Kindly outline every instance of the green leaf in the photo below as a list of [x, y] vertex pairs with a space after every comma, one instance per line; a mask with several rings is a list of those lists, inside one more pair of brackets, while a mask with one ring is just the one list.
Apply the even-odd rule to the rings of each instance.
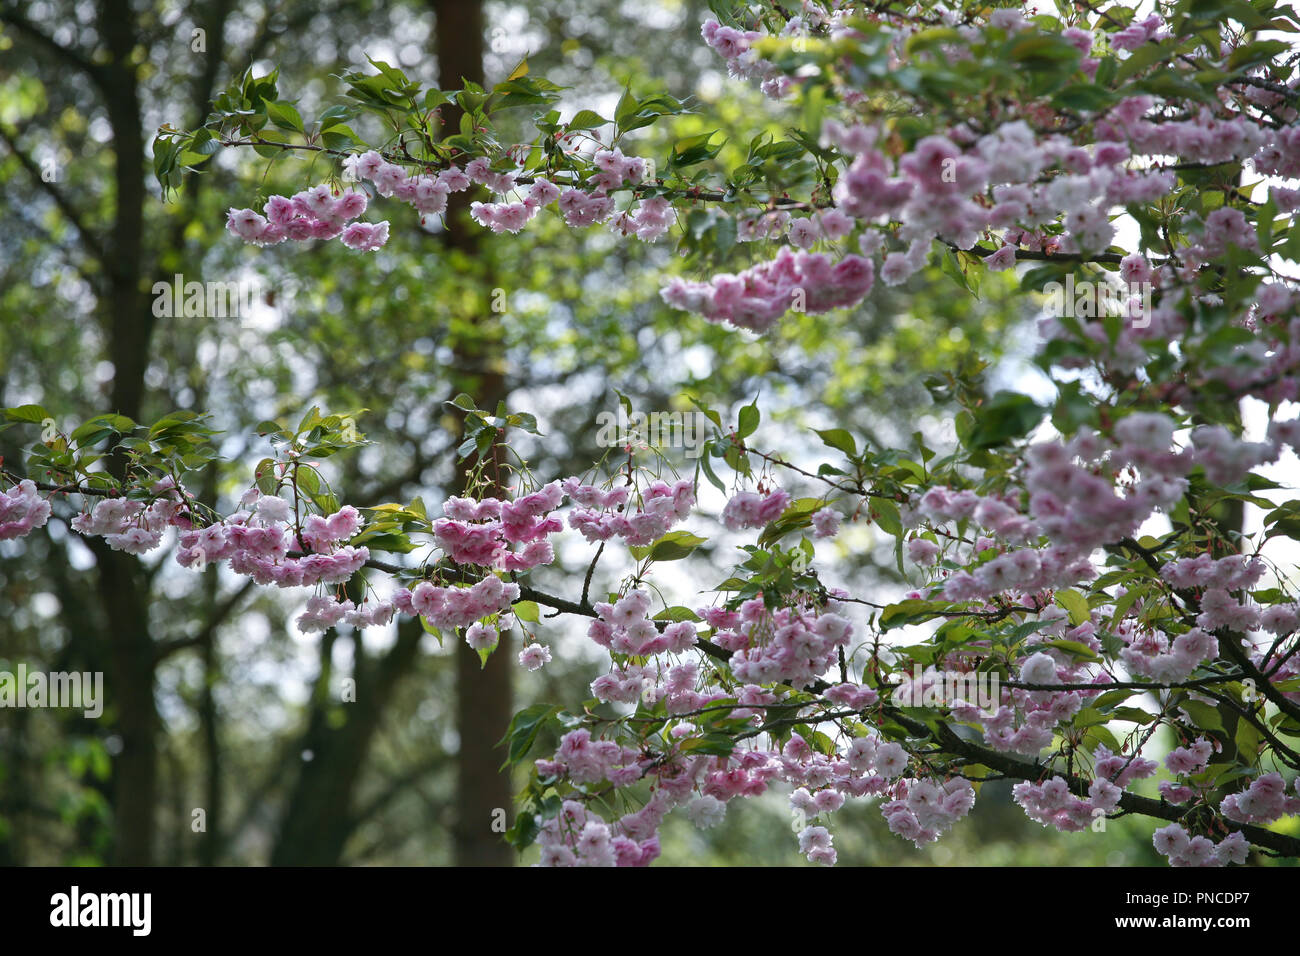
[[369, 550], [404, 554], [416, 549], [418, 545], [410, 540], [408, 536], [404, 534], [382, 532], [377, 529], [367, 529], [356, 536], [351, 542], [358, 545], [364, 544]]
[[1092, 708], [1083, 708], [1077, 712], [1071, 722], [1074, 727], [1080, 729], [1104, 724], [1108, 722], [1110, 717]]
[[897, 505], [892, 500], [884, 499], [874, 499], [871, 504], [871, 510], [874, 514], [877, 525], [888, 534], [897, 537], [902, 534], [902, 526], [900, 513]]
[[1199, 729], [1224, 731], [1221, 716], [1215, 707], [1189, 698], [1179, 703], [1179, 707], [1188, 714]]
[[34, 404], [27, 404], [4, 409], [5, 416], [9, 421], [39, 424], [52, 417], [42, 406]]
[[1059, 69], [1062, 65], [1077, 62], [1081, 56], [1080, 51], [1061, 36], [1049, 34], [1037, 34], [1014, 41], [1009, 51], [1010, 59], [1033, 71], [1050, 71]]
[[501, 770], [516, 765], [527, 756], [543, 726], [560, 712], [560, 707], [544, 704], [536, 704], [522, 710], [515, 714], [510, 723], [506, 733], [497, 745], [508, 744], [508, 756]]
[[1055, 603], [1068, 612], [1071, 624], [1077, 626], [1089, 620], [1091, 616], [1090, 609], [1086, 598], [1078, 591], [1072, 589], [1056, 590], [1054, 597]]
[[742, 439], [746, 438], [756, 430], [760, 421], [760, 413], [755, 402], [741, 408], [738, 417], [738, 423], [737, 436]]
[[1234, 739], [1241, 760], [1247, 764], [1253, 764], [1256, 759], [1261, 741], [1261, 737], [1257, 729], [1250, 723], [1243, 719], [1238, 719]]
[[309, 496], [317, 495], [321, 488], [319, 472], [308, 464], [294, 469], [294, 477], [298, 488]]
[[[317, 121], [318, 128], [323, 131], [343, 123], [351, 117], [352, 109], [345, 105], [336, 105], [324, 110]], [[431, 94], [438, 91], [430, 91]]]
[[631, 94], [630, 87], [627, 86], [616, 107], [615, 116], [616, 123], [622, 128], [624, 121], [632, 116], [637, 111], [638, 105], [637, 99]]
[[1046, 642], [1043, 646], [1060, 650], [1075, 656], [1095, 661], [1100, 660], [1097, 654], [1086, 645], [1080, 642], [1061, 639]]
[[1156, 715], [1137, 707], [1117, 707], [1111, 712], [1110, 716], [1115, 719], [1125, 720], [1141, 724], [1148, 724], [1156, 720]]
[[733, 751], [737, 742], [729, 735], [721, 733], [711, 733], [698, 737], [692, 737], [683, 741], [680, 746], [680, 750], [695, 754], [703, 754], [717, 756], [729, 756]]
[[[693, 404], [718, 428], [722, 428], [722, 420], [720, 414], [715, 410], [703, 404], [694, 397], [688, 396]], [[624, 398], [626, 397], [619, 393], [621, 401], [626, 401], [629, 412], [631, 411], [631, 403]]]
[[715, 146], [710, 144], [711, 139], [718, 131], [714, 130], [709, 132], [687, 137], [676, 142], [669, 158], [669, 164], [674, 167], [683, 167], [695, 164], [715, 157], [726, 141]]
[[1110, 87], [1115, 79], [1118, 66], [1118, 61], [1113, 57], [1103, 57], [1095, 75], [1095, 81], [1097, 85], [1104, 87]]
[[341, 123], [332, 126], [321, 133], [321, 141], [328, 149], [346, 149], [353, 146], [363, 144], [361, 137], [347, 125]]
[[596, 128], [607, 124], [609, 121], [590, 109], [582, 109], [576, 113], [572, 119], [566, 124], [569, 130], [579, 130]]
[[1118, 66], [1115, 79], [1121, 83], [1134, 76], [1141, 71], [1159, 62], [1164, 62], [1170, 58], [1171, 50], [1164, 44], [1147, 43], [1140, 47]]
[[834, 429], [818, 430], [816, 432], [826, 446], [845, 452], [850, 458], [857, 455], [856, 442], [852, 434], [845, 429], [838, 428]]
[[1105, 746], [1113, 753], [1121, 753], [1122, 749], [1112, 733], [1103, 725], [1096, 725], [1088, 728], [1082, 740], [1082, 748], [1089, 753], [1094, 753], [1098, 746]]
[[700, 468], [704, 473], [709, 482], [721, 492], [726, 495], [726, 486], [716, 474], [710, 461], [710, 456], [706, 455], [702, 455], [698, 460]]
[[910, 599], [888, 606], [882, 611], [878, 622], [881, 630], [886, 631], [938, 617], [943, 612], [950, 611], [954, 607], [946, 602]]
[[909, 55], [931, 49], [946, 44], [960, 44], [964, 42], [962, 35], [957, 29], [950, 27], [934, 27], [913, 33], [906, 42], [905, 50]]
[[203, 156], [209, 156], [215, 154], [221, 147], [220, 143], [208, 128], [202, 128], [196, 132], [186, 148], [186, 152], [194, 153]]
[[429, 622], [427, 618], [420, 616], [418, 618], [424, 630], [435, 637], [441, 647], [443, 643], [443, 637], [441, 629]]
[[279, 146], [275, 145], [289, 142], [288, 138], [284, 133], [270, 129], [263, 129], [258, 132], [259, 139], [266, 141], [264, 143], [253, 147], [255, 153], [261, 157], [274, 160], [280, 158], [285, 151]]
[[673, 531], [665, 535], [649, 546], [648, 555], [651, 560], [658, 561], [670, 561], [682, 559], [689, 555], [699, 545], [705, 543], [707, 539], [685, 531]]
[[540, 619], [538, 603], [531, 601], [520, 601], [512, 605], [512, 610], [516, 618], [522, 621], [533, 623], [537, 623]]
[[1104, 693], [1094, 700], [1094, 705], [1099, 709], [1104, 710], [1113, 706], [1121, 703], [1138, 692], [1137, 690], [1126, 688], [1121, 688]]
[[1143, 589], [1136, 587], [1129, 587], [1121, 598], [1115, 602], [1115, 609], [1111, 619], [1112, 628], [1122, 620], [1134, 603], [1142, 597]]
[[283, 129], [299, 132], [305, 132], [302, 118], [295, 106], [289, 102], [270, 102], [266, 104], [268, 116], [273, 124]]
[[811, 515], [823, 507], [825, 503], [822, 498], [805, 497], [796, 499], [789, 503], [784, 511], [765, 528], [758, 541], [760, 547], [766, 547], [790, 532], [811, 526]]
[[966, 444], [973, 449], [987, 449], [1026, 435], [1037, 426], [1045, 414], [1045, 410], [1027, 396], [1007, 391], [999, 391], [984, 405], [975, 411], [975, 426]]
[[672, 606], [665, 608], [653, 616], [652, 620], [659, 621], [667, 621], [678, 623], [687, 621], [698, 622], [702, 619], [690, 608], [683, 606]]
[[321, 415], [319, 406], [313, 406], [304, 416], [300, 422], [296, 432], [297, 435], [302, 435], [324, 420]]
[[802, 118], [802, 129], [811, 139], [819, 139], [825, 106], [825, 88], [819, 84], [804, 87]]
[[183, 431], [212, 433], [199, 422], [204, 417], [195, 412], [179, 410], [170, 413], [157, 421], [150, 429], [150, 437], [154, 438], [168, 431]]
[[111, 413], [96, 416], [88, 420], [69, 436], [74, 440], [79, 440], [77, 433], [85, 429], [104, 429], [117, 434], [126, 434], [132, 431], [137, 427], [135, 422], [127, 416]]
[[1054, 105], [1068, 109], [1086, 112], [1099, 112], [1109, 108], [1116, 100], [1116, 95], [1094, 84], [1075, 84], [1060, 90], [1053, 98]]
[[1289, 44], [1280, 40], [1261, 40], [1242, 45], [1236, 48], [1228, 58], [1228, 67], [1232, 70], [1236, 70], [1251, 67], [1265, 62], [1277, 55], [1286, 52], [1289, 48]]

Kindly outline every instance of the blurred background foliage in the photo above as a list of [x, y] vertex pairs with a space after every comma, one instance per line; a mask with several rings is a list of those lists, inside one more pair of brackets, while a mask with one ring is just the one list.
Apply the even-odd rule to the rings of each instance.
[[[381, 58], [428, 84], [459, 85], [439, 76], [438, 30], [473, 7], [481, 35], [441, 38], [479, 54], [488, 81], [503, 79], [525, 54], [533, 72], [570, 88], [565, 103], [609, 113], [624, 86], [697, 97], [699, 112], [635, 134], [626, 151], [662, 157], [671, 138], [718, 128], [728, 141], [719, 161], [734, 164], [755, 134], [779, 135], [799, 118], [732, 79], [698, 38], [708, 6], [694, 0], [536, 0], [527, 3], [351, 2], [3, 2], [0, 16], [0, 406], [40, 402], [67, 427], [109, 409], [149, 422], [176, 408], [209, 411], [226, 461], [200, 474], [192, 489], [220, 511], [233, 510], [266, 446], [253, 429], [263, 419], [300, 417], [308, 408], [372, 410], [357, 423], [373, 445], [325, 466], [340, 499], [363, 506], [424, 495], [432, 508], [456, 483], [457, 424], [443, 405], [473, 373], [499, 372], [509, 408], [536, 413], [545, 438], [520, 446], [541, 481], [581, 471], [597, 458], [595, 415], [617, 409], [616, 388], [640, 410], [690, 409], [688, 397], [733, 411], [760, 395], [766, 442], [793, 459], [821, 453], [799, 428], [843, 427], [888, 446], [920, 430], [937, 449], [952, 441], [950, 410], [934, 404], [922, 382], [984, 357], [1004, 376], [1022, 374], [1011, 347], [1027, 320], [997, 275], [973, 299], [936, 268], [849, 311], [791, 317], [763, 339], [668, 310], [657, 294], [665, 275], [690, 268], [666, 242], [651, 246], [541, 218], [520, 237], [482, 236], [461, 247], [399, 205], [382, 203], [368, 219], [391, 218], [392, 238], [379, 254], [357, 256], [335, 243], [253, 249], [224, 231], [226, 208], [301, 189], [337, 172], [321, 163], [222, 152], [169, 203], [152, 183], [149, 143], [159, 125], [198, 126], [210, 98], [246, 70], [280, 70], [280, 91], [308, 117], [340, 93], [335, 75]], [[452, 649], [409, 629], [303, 637], [292, 623], [306, 595], [250, 587], [213, 569], [193, 575], [158, 554], [143, 560], [91, 548], [68, 528], [72, 508], [61, 504], [46, 531], [0, 547], [0, 667], [106, 671], [107, 709], [99, 721], [60, 711], [0, 710], [0, 864], [509, 863], [514, 856], [488, 833], [493, 806], [458, 806], [456, 776], [477, 773], [466, 752], [499, 762], [493, 739], [465, 739]], [[1025, 819], [1003, 784], [988, 784], [973, 815], [940, 844], [920, 852], [888, 833], [874, 806], [852, 805], [837, 815], [836, 844], [843, 864], [1155, 864], [1146, 825], [1119, 819], [1103, 834], [1057, 835]], [[734, 806], [722, 827], [704, 833], [673, 817], [664, 829], [664, 864], [798, 864], [784, 793]], [[558, 618], [542, 626], [562, 652], [543, 672], [516, 676], [511, 710], [536, 700], [580, 701], [599, 668], [579, 625]], [[258, 281], [254, 314], [227, 318], [153, 317], [151, 288], [178, 275], [201, 281]], [[905, 589], [888, 547], [878, 547], [869, 527], [855, 526], [818, 550], [826, 581], [895, 594]], [[681, 566], [682, 603], [709, 603], [698, 583], [721, 580], [738, 553], [716, 546]], [[537, 577], [553, 593], [570, 593], [590, 554], [579, 547]], [[11, 469], [35, 435], [0, 433], [0, 454]], [[732, 268], [771, 256], [771, 244], [736, 246]], [[490, 369], [463, 369], [464, 340], [479, 338], [475, 352]], [[483, 321], [497, 288], [509, 305], [498, 321]], [[616, 562], [600, 570], [595, 589], [617, 585]], [[357, 703], [340, 701], [342, 679], [357, 680]]]

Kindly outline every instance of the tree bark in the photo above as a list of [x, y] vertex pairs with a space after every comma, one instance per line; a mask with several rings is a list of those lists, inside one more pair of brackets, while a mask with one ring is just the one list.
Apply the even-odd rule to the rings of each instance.
[[[484, 668], [477, 653], [460, 640], [456, 649], [458, 756], [454, 860], [459, 866], [510, 866], [515, 854], [491, 824], [510, 815], [513, 797], [510, 776], [499, 769], [504, 756], [495, 744], [504, 736], [512, 716], [513, 642], [505, 632]], [[466, 81], [484, 85], [484, 27], [482, 3], [457, 0], [432, 0], [436, 17], [435, 36], [440, 86], [445, 89], [460, 87]], [[474, 324], [474, 332], [453, 342], [456, 368], [463, 371], [454, 393], [467, 392], [483, 408], [494, 410], [507, 394], [500, 343], [493, 314], [484, 307]], [[454, 194], [448, 207], [444, 240], [448, 249], [474, 259], [479, 253], [478, 230], [469, 222], [467, 194]], [[500, 498], [508, 497], [499, 480], [499, 448], [495, 444], [487, 454], [493, 457], [488, 473], [494, 486], [484, 493]], [[473, 456], [462, 464], [455, 491], [460, 491], [478, 459]], [[458, 112], [450, 105], [444, 107], [444, 125], [455, 130], [459, 122]], [[482, 303], [487, 304], [490, 279], [484, 283]]]
[[[136, 420], [141, 416], [144, 378], [155, 321], [144, 291], [143, 246], [144, 239], [145, 147], [137, 74], [132, 55], [137, 42], [134, 17], [128, 0], [105, 0], [98, 25], [110, 55], [100, 72], [102, 93], [113, 136], [115, 201], [111, 256], [106, 260], [108, 347], [114, 373], [109, 401], [114, 411]], [[148, 593], [135, 557], [113, 551], [96, 538], [92, 545], [99, 571], [99, 589], [108, 627], [110, 674], [109, 701], [114, 710], [121, 748], [113, 767], [114, 840], [111, 862], [120, 865], [150, 865], [154, 860], [158, 764], [156, 738], [158, 720], [154, 696], [154, 658], [148, 618]]]

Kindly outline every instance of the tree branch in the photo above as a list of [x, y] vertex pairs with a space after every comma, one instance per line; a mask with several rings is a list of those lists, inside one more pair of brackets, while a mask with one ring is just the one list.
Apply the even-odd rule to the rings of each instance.
[[98, 83], [102, 77], [102, 70], [87, 57], [73, 48], [63, 46], [39, 29], [36, 25], [9, 3], [5, 3], [0, 9], [0, 22], [7, 23], [36, 43], [40, 47], [52, 53], [76, 69], [86, 74]]
[[175, 652], [190, 647], [201, 645], [210, 640], [217, 629], [234, 611], [256, 582], [252, 578], [248, 579], [221, 604], [213, 612], [200, 632], [192, 636], [160, 642], [155, 646], [154, 658], [156, 662], [160, 662]]
[[87, 227], [81, 214], [60, 189], [44, 178], [38, 165], [17, 143], [18, 132], [0, 124], [0, 137], [29, 175], [36, 187], [46, 193], [53, 201], [60, 212], [76, 230], [91, 253], [100, 264], [105, 264], [105, 257], [103, 249], [95, 234]]

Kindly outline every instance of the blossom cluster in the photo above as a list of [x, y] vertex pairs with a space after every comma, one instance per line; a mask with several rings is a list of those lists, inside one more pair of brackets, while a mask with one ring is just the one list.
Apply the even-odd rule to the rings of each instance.
[[47, 501], [40, 497], [33, 481], [24, 479], [0, 495], [0, 540], [8, 540], [22, 537], [45, 525], [51, 513], [51, 507]]
[[[954, 717], [982, 725], [986, 742], [993, 750], [1036, 756], [1050, 743], [1057, 725], [1069, 721], [1079, 710], [1087, 698], [1101, 691], [1037, 691], [1005, 687], [994, 711], [985, 711], [966, 699], [954, 701], [951, 706]], [[1038, 685], [1060, 684], [1066, 681], [1088, 683], [1087, 673], [1064, 655], [1050, 650], [1032, 653], [1021, 663], [1019, 677], [1022, 682]]]
[[[352, 182], [367, 181], [378, 196], [407, 202], [422, 218], [446, 212], [449, 195], [478, 185], [503, 198], [492, 202], [474, 201], [469, 214], [478, 223], [496, 233], [518, 233], [545, 207], [556, 204], [566, 224], [578, 228], [608, 221], [616, 211], [611, 192], [641, 184], [648, 167], [644, 158], [625, 156], [620, 148], [598, 150], [590, 157], [594, 172], [587, 177], [586, 189], [561, 188], [544, 177], [535, 177], [520, 184], [520, 170], [496, 170], [486, 156], [473, 158], [462, 167], [452, 166], [440, 171], [413, 169], [388, 161], [375, 149], [347, 156], [343, 163], [345, 178]], [[265, 246], [285, 241], [340, 238], [344, 245], [356, 251], [375, 251], [387, 242], [390, 223], [353, 222], [368, 208], [369, 196], [362, 188], [333, 189], [322, 183], [289, 197], [274, 195], [266, 202], [265, 215], [252, 209], [230, 209], [227, 219], [227, 229], [247, 242]], [[652, 196], [617, 217], [615, 230], [650, 242], [665, 234], [676, 220], [670, 200]], [[506, 198], [527, 183], [521, 198]]]
[[[593, 642], [615, 653], [635, 657], [648, 657], [663, 653], [681, 654], [693, 648], [696, 641], [696, 630], [690, 622], [669, 623], [661, 632], [655, 621], [649, 619], [650, 595], [646, 590], [631, 590], [613, 603], [597, 602], [594, 607], [597, 615], [588, 626], [587, 635]], [[593, 684], [593, 692], [600, 696], [602, 690]], [[694, 700], [683, 709], [693, 709]]]
[[1024, 781], [1013, 787], [1013, 799], [1022, 807], [1029, 818], [1045, 825], [1050, 825], [1062, 831], [1081, 831], [1092, 825], [1093, 821], [1114, 809], [1122, 798], [1121, 787], [1099, 775], [1090, 784], [1087, 799], [1071, 794], [1067, 780], [1056, 775], [1041, 784]]
[[871, 260], [851, 254], [836, 262], [824, 253], [796, 252], [784, 247], [772, 261], [755, 266], [738, 274], [716, 274], [707, 283], [675, 278], [660, 291], [664, 301], [678, 308], [698, 313], [713, 323], [728, 322], [735, 326], [759, 332], [768, 331], [791, 307], [814, 314], [858, 303], [869, 293], [876, 274]]
[[1250, 845], [1239, 831], [1234, 831], [1217, 843], [1205, 835], [1192, 836], [1180, 823], [1172, 823], [1155, 831], [1152, 842], [1160, 854], [1169, 858], [1171, 865], [1181, 867], [1211, 867], [1246, 863]]
[[882, 804], [881, 809], [891, 832], [911, 841], [918, 847], [937, 840], [970, 812], [975, 802], [975, 792], [969, 781], [958, 776], [943, 782], [926, 779], [908, 779], [901, 782], [899, 789], [900, 795]]
[[288, 588], [321, 584], [341, 584], [351, 579], [370, 557], [368, 548], [340, 544], [356, 535], [361, 525], [360, 513], [346, 505], [332, 516], [312, 515], [303, 520], [301, 536], [294, 536], [290, 502], [275, 495], [249, 494], [244, 501], [251, 503], [252, 511], [237, 511], [222, 521], [180, 532], [176, 561], [184, 567], [201, 566], [219, 561], [229, 561], [232, 571], [249, 576], [259, 584]]
[[611, 740], [593, 740], [589, 730], [581, 727], [562, 736], [555, 761], [539, 761], [539, 770], [545, 777], [565, 775], [573, 782], [579, 784], [598, 783], [606, 779], [616, 786], [624, 785], [640, 778], [649, 761], [641, 757], [637, 750], [622, 746]]
[[389, 225], [387, 221], [374, 224], [354, 221], [366, 211], [369, 201], [368, 196], [360, 189], [333, 190], [326, 184], [320, 184], [289, 197], [276, 195], [269, 198], [265, 207], [265, 216], [249, 208], [228, 210], [227, 227], [231, 233], [250, 243], [263, 246], [278, 244], [287, 240], [303, 241], [317, 239], [326, 240], [338, 237], [347, 247], [357, 251], [374, 251], [387, 242]]
[[[610, 833], [641, 845], [653, 839], [666, 814], [681, 806], [695, 826], [706, 829], [719, 824], [731, 799], [763, 795], [775, 781], [791, 785], [790, 804], [805, 824], [798, 835], [799, 848], [812, 863], [835, 864], [837, 856], [830, 831], [815, 821], [842, 808], [850, 797], [887, 796], [880, 808], [891, 830], [919, 846], [937, 839], [972, 809], [976, 797], [970, 782], [960, 778], [938, 779], [903, 777], [910, 760], [903, 746], [873, 734], [852, 738], [843, 754], [829, 756], [816, 750], [797, 731], [779, 748], [754, 747], [725, 757], [682, 757], [655, 763], [612, 741], [595, 741], [586, 730], [566, 733], [554, 758], [535, 762], [540, 776], [549, 780], [565, 777], [578, 784], [609, 783], [616, 787], [627, 786], [650, 775], [656, 785], [646, 806], [606, 825]], [[597, 819], [588, 808], [577, 826], [566, 826], [567, 806], [557, 818], [541, 821], [542, 865], [571, 865], [584, 863], [578, 843], [584, 828]], [[625, 858], [614, 860], [619, 865], [637, 865], [640, 860], [629, 848]]]
[[1213, 742], [1201, 735], [1189, 746], [1174, 748], [1165, 758], [1166, 767], [1176, 775], [1188, 775], [1198, 773], [1206, 767], [1215, 749]]
[[830, 669], [840, 648], [848, 647], [853, 631], [852, 624], [843, 615], [844, 607], [840, 601], [831, 598], [823, 608], [803, 610], [792, 606], [770, 610], [760, 597], [743, 603], [737, 611], [714, 610], [709, 616], [709, 624], [715, 628], [714, 643], [732, 652], [731, 669], [737, 679], [748, 683], [761, 684], [783, 682], [797, 688], [805, 687]]
[[606, 823], [577, 800], [565, 800], [557, 815], [541, 822], [538, 838], [542, 866], [647, 866], [661, 853], [657, 835], [652, 833], [639, 841]]
[[1300, 789], [1295, 796], [1288, 796], [1285, 792], [1286, 783], [1278, 772], [1270, 772], [1258, 777], [1243, 791], [1225, 796], [1220, 806], [1221, 812], [1229, 819], [1240, 823], [1269, 824], [1284, 816], [1300, 813]]
[[190, 527], [189, 513], [173, 483], [169, 480], [155, 484], [152, 492], [160, 496], [148, 504], [127, 498], [104, 498], [95, 503], [91, 511], [75, 516], [71, 523], [72, 529], [84, 535], [102, 536], [107, 544], [113, 549], [137, 555], [145, 553], [158, 546], [166, 529], [171, 526]]
[[506, 571], [522, 571], [554, 562], [554, 551], [548, 536], [563, 529], [562, 521], [548, 514], [562, 504], [563, 492], [558, 482], [553, 482], [539, 490], [512, 500], [503, 502], [491, 497], [477, 501], [455, 497], [449, 498], [444, 507], [444, 517], [433, 523], [434, 539], [452, 561], [461, 564], [495, 568]]
[[299, 629], [307, 633], [322, 631], [342, 623], [357, 628], [386, 625], [398, 610], [391, 600], [366, 600], [359, 606], [349, 599], [341, 600], [327, 594], [317, 594], [308, 598], [306, 609], [295, 621]]
[[519, 599], [520, 591], [518, 584], [504, 582], [501, 578], [489, 574], [470, 587], [438, 586], [426, 581], [419, 582], [414, 588], [400, 588], [393, 593], [391, 602], [400, 612], [419, 616], [436, 628], [452, 629], [470, 626], [484, 618], [508, 612], [512, 604]]
[[[1238, 439], [1215, 425], [1192, 429], [1188, 448], [1171, 449], [1177, 424], [1166, 414], [1137, 412], [1115, 423], [1112, 439], [1085, 428], [1067, 440], [1040, 442], [1027, 448], [1025, 476], [1026, 506], [1021, 506], [1018, 494], [995, 496], [939, 487], [929, 489], [917, 502], [917, 513], [942, 529], [948, 522], [970, 520], [987, 532], [969, 551], [970, 570], [955, 571], [943, 584], [943, 596], [953, 601], [968, 601], [1014, 590], [1025, 592], [1069, 586], [1096, 575], [1089, 556], [1096, 548], [1130, 537], [1155, 511], [1171, 509], [1188, 490], [1187, 474], [1198, 465], [1217, 480], [1235, 481], [1259, 463], [1276, 460], [1284, 447], [1282, 441], [1251, 442]], [[1204, 555], [1166, 570], [1172, 581], [1211, 589], [1203, 599], [1203, 627], [1248, 629], [1258, 623], [1254, 612], [1231, 601], [1226, 590], [1247, 587], [1258, 580], [1264, 565], [1240, 556], [1223, 559], [1217, 572], [1209, 572]], [[909, 543], [909, 557], [922, 566], [934, 565], [940, 548], [924, 538]], [[1051, 543], [1046, 548], [1034, 546], [1043, 537]]]
[[[750, 46], [765, 35], [758, 31], [744, 30], [722, 25], [715, 19], [710, 18], [702, 25], [701, 32], [705, 43], [726, 61], [729, 73], [732, 77], [759, 81], [760, 89], [767, 95], [777, 100], [786, 95], [792, 84], [791, 78], [779, 72], [771, 62], [762, 58]], [[799, 35], [807, 29], [803, 18], [794, 17], [789, 20], [785, 31], [787, 35]]]
[[725, 506], [720, 519], [724, 526], [733, 531], [764, 527], [782, 514], [791, 500], [791, 496], [783, 490], [777, 489], [765, 495], [752, 492], [740, 492], [730, 498]]
[[[1017, 248], [1062, 254], [1103, 251], [1115, 234], [1108, 215], [1118, 205], [1154, 202], [1174, 191], [1178, 182], [1170, 170], [1151, 167], [1151, 160], [1213, 164], [1250, 159], [1258, 172], [1292, 178], [1300, 175], [1300, 138], [1292, 127], [1276, 127], [1247, 112], [1216, 111], [1204, 105], [1177, 119], [1162, 114], [1157, 97], [1144, 94], [1127, 97], [1099, 112], [1087, 128], [1093, 138], [1081, 141], [1059, 133], [1037, 133], [1025, 119], [1009, 116], [990, 132], [962, 123], [918, 141], [909, 152], [891, 159], [875, 146], [888, 135], [883, 126], [825, 122], [822, 145], [838, 148], [845, 164], [833, 191], [834, 208], [792, 221], [780, 210], [740, 215], [742, 241], [786, 234], [792, 245], [805, 249], [819, 240], [837, 241], [858, 229], [865, 256], [880, 250], [882, 228], [907, 250], [887, 252], [877, 270], [885, 284], [896, 285], [925, 265], [930, 241], [936, 237], [965, 250], [994, 229], [1002, 234], [987, 262], [991, 269], [1007, 268], [1015, 262]], [[760, 80], [765, 90], [779, 96], [797, 77], [784, 75], [752, 49], [762, 34], [708, 21], [701, 30], [706, 44], [725, 59], [733, 76]], [[1239, 210], [1224, 206], [1205, 216], [1202, 240], [1182, 254], [1182, 270], [1193, 270], [1231, 245], [1257, 250], [1255, 237]], [[731, 320], [728, 306], [716, 306], [708, 282], [688, 285], [676, 281], [663, 290], [666, 301], [715, 321]], [[1160, 15], [1151, 15], [1106, 37], [1112, 50], [1130, 51], [1170, 35]], [[854, 30], [835, 17], [814, 13], [806, 6], [800, 15], [791, 18], [784, 33], [799, 36], [824, 27], [829, 38], [854, 36]], [[962, 23], [957, 31], [970, 42], [980, 42], [985, 30], [1018, 31], [1030, 28], [1018, 10], [994, 10], [986, 27]], [[742, 311], [734, 324], [763, 331], [790, 307], [760, 293], [755, 297], [767, 304], [753, 317]], [[1080, 51], [1080, 69], [1093, 77], [1101, 60], [1088, 56], [1096, 40], [1091, 32], [1072, 26], [1063, 35]], [[1280, 109], [1290, 109], [1278, 94], [1252, 88], [1253, 99]], [[912, 26], [900, 17], [894, 21], [901, 57]], [[1172, 264], [1142, 280], [1166, 284], [1175, 277]], [[838, 91], [850, 105], [863, 93], [846, 85]], [[1058, 221], [1065, 226], [1061, 236], [1042, 229]], [[763, 279], [763, 266], [738, 278]], [[945, 46], [954, 57], [970, 55], [959, 46]]]
[[[71, 522], [81, 534], [101, 536], [113, 548], [141, 555], [160, 547], [168, 527], [178, 529], [176, 560], [183, 567], [200, 569], [218, 561], [261, 584], [289, 588], [346, 583], [371, 559], [368, 547], [349, 544], [364, 528], [359, 510], [346, 504], [331, 514], [298, 515], [288, 499], [252, 489], [241, 498], [240, 509], [219, 520], [203, 521], [191, 509], [182, 489], [168, 479], [153, 485], [149, 502], [120, 497], [99, 499]], [[449, 561], [475, 569], [511, 573], [553, 563], [555, 555], [549, 537], [565, 527], [554, 513], [569, 496], [575, 504], [568, 522], [591, 541], [618, 537], [633, 546], [650, 544], [688, 516], [695, 502], [693, 483], [654, 481], [640, 490], [625, 485], [608, 491], [570, 478], [509, 499], [449, 497], [431, 527], [433, 540]], [[369, 596], [359, 605], [333, 592], [312, 595], [297, 623], [304, 632], [318, 631], [341, 624], [362, 627], [387, 625], [397, 613], [421, 616], [432, 628], [465, 628], [465, 640], [475, 650], [490, 651], [497, 645], [501, 631], [515, 624], [509, 608], [519, 599], [520, 587], [489, 572], [471, 586], [438, 586], [427, 580], [383, 598]], [[633, 592], [620, 601], [618, 611], [601, 604], [602, 615], [616, 622], [602, 638], [603, 618], [594, 622], [592, 635], [620, 653], [644, 656], [665, 652], [679, 655], [695, 645], [695, 630], [689, 623], [670, 624], [662, 633], [645, 617], [649, 604], [646, 592]], [[48, 520], [50, 506], [26, 480], [0, 498], [5, 528], [24, 535]], [[631, 664], [623, 692], [613, 688], [614, 697], [633, 699], [657, 681]], [[520, 651], [520, 665], [534, 671], [551, 661], [551, 649], [534, 641]], [[678, 695], [678, 705], [686, 709], [702, 698]], [[629, 608], [639, 608], [639, 617], [629, 616]], [[627, 510], [635, 492], [636, 509]]]
[[577, 506], [569, 513], [568, 524], [590, 542], [602, 542], [618, 537], [631, 546], [646, 546], [666, 534], [673, 526], [686, 518], [695, 504], [694, 486], [690, 480], [679, 480], [671, 485], [662, 481], [654, 481], [642, 491], [635, 510], [629, 510], [631, 488], [624, 486], [603, 490], [596, 486], [582, 484], [576, 477], [564, 480], [561, 487]]

